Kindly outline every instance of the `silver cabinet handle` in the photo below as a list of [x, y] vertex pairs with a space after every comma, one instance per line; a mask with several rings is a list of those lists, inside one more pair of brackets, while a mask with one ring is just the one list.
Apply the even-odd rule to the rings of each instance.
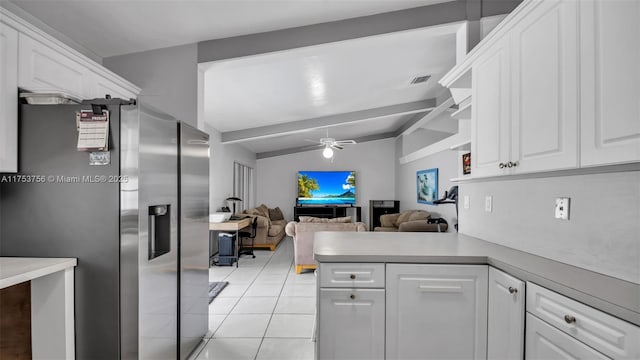
[[573, 316], [569, 315], [565, 315], [564, 318], [564, 319], [567, 324], [571, 324], [576, 322], [576, 318]]
[[350, 279], [353, 279], [351, 280], [356, 279], [356, 275], [354, 274], [350, 274]]
[[356, 298], [355, 294], [351, 294], [350, 297], [350, 299], [354, 300]]
[[517, 293], [518, 290], [517, 289], [513, 287], [509, 287], [508, 290], [510, 294], [514, 294]]
[[499, 166], [500, 169], [502, 169], [506, 167], [506, 164], [502, 163], [500, 163]]

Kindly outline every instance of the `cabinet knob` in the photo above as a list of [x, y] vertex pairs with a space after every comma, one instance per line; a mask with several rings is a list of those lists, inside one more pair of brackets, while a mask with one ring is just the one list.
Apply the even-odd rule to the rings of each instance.
[[508, 290], [510, 294], [514, 294], [517, 293], [518, 290], [517, 289], [513, 287], [509, 287]]
[[351, 294], [350, 296], [350, 300], [351, 298], [352, 300], [356, 298], [355, 294]]
[[576, 322], [576, 318], [573, 316], [569, 315], [565, 315], [564, 318], [564, 319], [567, 324], [571, 324]]
[[507, 163], [507, 167], [510, 168], [512, 168], [514, 165], [514, 163], [510, 161]]
[[505, 168], [506, 165], [504, 163], [500, 163], [499, 166], [500, 170], [501, 169]]
[[356, 279], [356, 275], [354, 274], [350, 274], [350, 279], [353, 279], [351, 280]]

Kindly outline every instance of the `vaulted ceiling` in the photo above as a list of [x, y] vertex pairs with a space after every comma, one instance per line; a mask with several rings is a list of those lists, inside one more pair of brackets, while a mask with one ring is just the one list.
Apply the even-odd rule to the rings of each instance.
[[[306, 150], [313, 140], [328, 136], [338, 139], [370, 140], [394, 136], [431, 110], [448, 92], [436, 82], [455, 64], [456, 36], [460, 23], [448, 23], [443, 19], [443, 24], [377, 34], [214, 61], [198, 64], [204, 72], [204, 120], [222, 134], [223, 143], [238, 143], [263, 157]], [[178, 1], [174, 0], [9, 0], [14, 4], [100, 57], [105, 57], [165, 47], [343, 20], [367, 16], [401, 10], [443, 5], [457, 0], [367, 0], [351, 1], [329, 0]], [[428, 81], [412, 84], [412, 79], [428, 75]]]

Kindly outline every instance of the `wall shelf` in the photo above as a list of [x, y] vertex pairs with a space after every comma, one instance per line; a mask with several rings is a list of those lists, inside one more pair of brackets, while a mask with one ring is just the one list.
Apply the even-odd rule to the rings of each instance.
[[451, 117], [455, 119], [461, 119], [466, 120], [471, 119], [471, 114], [472, 104], [469, 100], [469, 102], [463, 106], [461, 106], [458, 110], [451, 114]]
[[471, 145], [470, 140], [465, 140], [467, 141], [461, 142], [462, 143], [452, 145], [449, 149], [449, 150], [456, 151], [469, 151], [471, 150], [470, 143]]

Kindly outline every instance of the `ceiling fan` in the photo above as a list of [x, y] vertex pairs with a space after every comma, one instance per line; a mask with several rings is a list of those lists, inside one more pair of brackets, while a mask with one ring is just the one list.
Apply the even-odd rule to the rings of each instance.
[[328, 159], [333, 157], [333, 150], [342, 150], [344, 147], [344, 145], [351, 145], [356, 144], [356, 140], [337, 140], [328, 136], [328, 129], [327, 132], [327, 136], [318, 140], [304, 139], [307, 141], [318, 143], [317, 147], [324, 147], [323, 156]]

